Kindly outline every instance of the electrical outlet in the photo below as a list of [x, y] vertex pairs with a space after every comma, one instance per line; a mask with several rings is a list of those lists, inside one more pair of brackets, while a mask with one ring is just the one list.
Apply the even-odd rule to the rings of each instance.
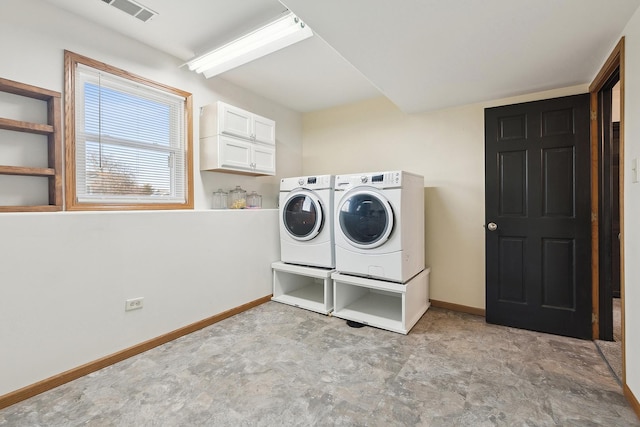
[[143, 308], [143, 303], [144, 297], [141, 297], [137, 298], [127, 299], [125, 302], [125, 311], [129, 311]]

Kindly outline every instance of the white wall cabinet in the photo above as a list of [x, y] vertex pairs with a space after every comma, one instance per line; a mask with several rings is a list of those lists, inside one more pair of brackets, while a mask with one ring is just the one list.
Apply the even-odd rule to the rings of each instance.
[[275, 122], [272, 120], [222, 102], [217, 102], [219, 125], [218, 129], [220, 134], [221, 133], [268, 144], [275, 144]]
[[276, 156], [275, 151], [275, 122], [271, 120], [222, 102], [218, 102], [202, 108], [200, 120], [200, 156], [201, 170], [222, 171], [256, 175], [275, 175]]
[[275, 146], [257, 143], [224, 135], [218, 135], [205, 138], [201, 138], [201, 170], [215, 170], [262, 175], [275, 175]]

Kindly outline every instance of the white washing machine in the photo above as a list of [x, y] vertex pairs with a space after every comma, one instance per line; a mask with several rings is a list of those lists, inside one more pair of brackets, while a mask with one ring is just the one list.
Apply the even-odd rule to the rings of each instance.
[[333, 197], [335, 176], [331, 175], [313, 176], [285, 178], [281, 180], [279, 202], [281, 261], [286, 263], [331, 269], [335, 267], [335, 255], [333, 221]]
[[388, 172], [364, 173], [335, 176], [335, 224], [336, 270], [342, 273], [385, 280], [394, 282], [405, 283], [425, 268], [424, 233], [424, 177], [402, 171], [390, 171]]

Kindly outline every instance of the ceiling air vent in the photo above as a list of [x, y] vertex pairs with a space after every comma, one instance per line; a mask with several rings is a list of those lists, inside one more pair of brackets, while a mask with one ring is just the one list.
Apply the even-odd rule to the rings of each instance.
[[137, 2], [132, 0], [102, 0], [103, 2], [108, 4], [144, 22], [146, 22], [158, 13], [144, 6]]

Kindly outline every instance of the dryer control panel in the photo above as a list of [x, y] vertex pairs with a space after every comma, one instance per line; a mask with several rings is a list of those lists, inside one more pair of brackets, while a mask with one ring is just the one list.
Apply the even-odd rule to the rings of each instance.
[[304, 188], [317, 190], [322, 189], [333, 189], [334, 185], [334, 175], [319, 175], [317, 176], [307, 176], [299, 177], [281, 178], [280, 191], [291, 191], [297, 188]]

